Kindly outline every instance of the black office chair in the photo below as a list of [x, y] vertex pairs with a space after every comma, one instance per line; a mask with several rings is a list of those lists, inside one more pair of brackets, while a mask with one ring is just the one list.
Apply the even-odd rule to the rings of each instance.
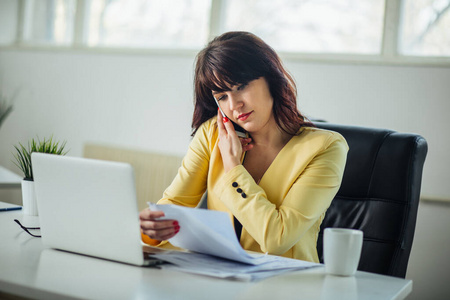
[[389, 130], [316, 122], [316, 127], [336, 131], [343, 135], [346, 139], [350, 149], [348, 155], [342, 183], [338, 192], [327, 212], [320, 229], [317, 247], [321, 262], [323, 262], [322, 242], [324, 228], [335, 227], [359, 229], [364, 232], [364, 238], [362, 252], [358, 270], [404, 278], [413, 242], [421, 185], [422, 172], [427, 150], [427, 141], [420, 135], [400, 133]]

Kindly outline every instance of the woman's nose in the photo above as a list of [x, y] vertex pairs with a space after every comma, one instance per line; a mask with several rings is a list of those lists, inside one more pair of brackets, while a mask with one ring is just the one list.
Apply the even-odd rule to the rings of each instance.
[[239, 108], [243, 105], [243, 102], [241, 98], [237, 95], [233, 95], [228, 99], [230, 100], [229, 102], [230, 110], [235, 110]]

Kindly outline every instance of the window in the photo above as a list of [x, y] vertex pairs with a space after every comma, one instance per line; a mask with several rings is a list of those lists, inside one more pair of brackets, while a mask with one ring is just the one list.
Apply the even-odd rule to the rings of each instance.
[[17, 27], [16, 25], [18, 21], [17, 16], [18, 5], [16, 0], [4, 0], [1, 2], [0, 11], [0, 45], [6, 45], [14, 43], [16, 39], [17, 33]]
[[134, 47], [140, 48], [144, 47], [157, 48], [199, 48], [203, 46], [207, 38], [208, 32], [210, 4], [210, 0], [178, 0], [162, 1], [140, 0], [123, 0], [107, 1], [91, 0], [88, 6], [87, 15], [88, 33], [87, 42], [89, 46]]
[[278, 51], [291, 57], [346, 61], [418, 64], [429, 63], [435, 65], [450, 64], [450, 0], [167, 0], [0, 0], [0, 46], [16, 45], [20, 46], [60, 46], [90, 49], [108, 49], [112, 48], [129, 49], [145, 49], [180, 50], [199, 50], [213, 37], [227, 31], [236, 30], [250, 31], [261, 37]]
[[431, 56], [450, 56], [450, 0], [403, 0], [403, 5], [401, 23], [401, 37], [399, 43], [399, 53], [406, 55]]
[[30, 0], [25, 2], [24, 9], [24, 25], [23, 42], [30, 44], [45, 44], [68, 45], [72, 44], [73, 38], [76, 2], [73, 0]]
[[278, 50], [292, 52], [339, 53], [378, 54], [381, 50], [384, 14], [384, 0], [372, 0], [368, 1], [356, 0], [343, 0], [339, 1], [331, 0], [251, 0], [247, 1], [237, 0], [226, 1], [224, 31], [235, 30], [252, 31]]

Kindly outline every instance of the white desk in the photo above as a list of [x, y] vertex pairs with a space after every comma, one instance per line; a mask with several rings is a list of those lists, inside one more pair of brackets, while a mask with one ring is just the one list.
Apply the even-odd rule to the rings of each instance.
[[320, 299], [403, 299], [412, 291], [412, 281], [358, 271], [355, 277], [341, 277], [326, 275], [323, 267], [295, 272], [257, 282], [247, 282], [231, 281], [165, 270], [132, 266], [108, 261], [44, 248], [39, 238], [33, 238], [23, 231], [12, 219], [17, 218], [26, 226], [36, 226], [39, 222], [38, 217], [24, 216], [21, 211], [0, 212], [0, 291], [21, 296], [39, 299], [164, 299]]
[[0, 188], [20, 188], [22, 179], [20, 176], [1, 166], [0, 167]]

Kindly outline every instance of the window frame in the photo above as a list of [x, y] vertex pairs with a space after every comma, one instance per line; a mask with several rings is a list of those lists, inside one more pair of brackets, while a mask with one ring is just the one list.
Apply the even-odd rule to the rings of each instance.
[[[396, 65], [409, 66], [419, 66], [450, 67], [450, 57], [428, 56], [417, 56], [403, 55], [398, 52], [398, 38], [402, 5], [402, 0], [385, 0], [385, 9], [383, 25], [382, 42], [380, 54], [373, 55], [361, 54], [310, 53], [300, 52], [288, 52], [278, 51], [279, 55], [284, 59], [296, 61], [320, 62], [354, 64]], [[87, 45], [86, 23], [87, 0], [75, 0], [76, 4], [75, 20], [73, 38], [72, 44], [67, 46], [59, 45], [38, 45], [24, 41], [27, 18], [26, 19], [27, 5], [27, 0], [19, 0], [18, 6], [17, 27], [17, 34], [15, 43], [4, 46], [0, 46], [0, 49], [60, 51], [69, 51], [116, 54], [161, 55], [194, 56], [201, 49], [163, 48], [137, 48], [90, 46]], [[223, 22], [224, 22], [225, 0], [211, 0], [211, 7], [208, 40], [220, 34]]]

